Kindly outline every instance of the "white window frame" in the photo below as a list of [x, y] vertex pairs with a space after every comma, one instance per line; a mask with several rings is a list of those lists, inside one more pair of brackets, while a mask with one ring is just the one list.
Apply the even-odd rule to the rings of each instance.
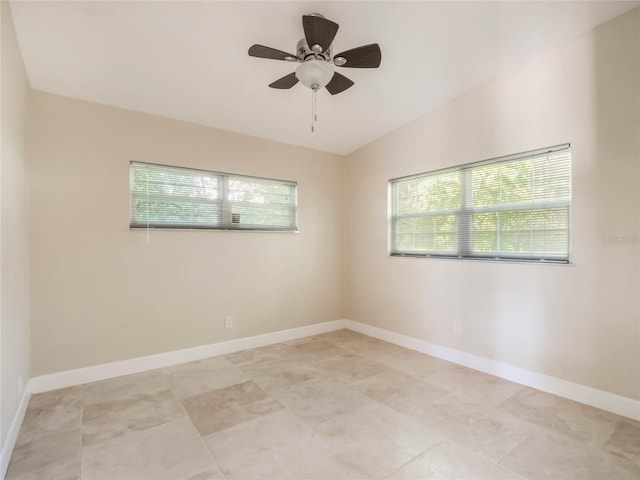
[[[571, 150], [570, 143], [555, 146], [458, 166], [393, 179], [389, 180], [389, 255], [395, 257], [448, 258], [454, 259], [564, 264], [570, 263], [571, 255]], [[561, 151], [567, 150], [568, 159], [569, 191], [568, 198], [542, 202], [525, 202], [518, 204], [503, 205], [497, 204], [484, 207], [472, 207], [472, 197], [471, 172], [477, 167], [495, 164], [507, 163]], [[567, 209], [567, 245], [566, 254], [558, 255], [553, 254], [541, 255], [501, 252], [481, 253], [472, 251], [473, 232], [472, 219], [473, 214], [521, 211], [532, 212], [553, 209]], [[460, 175], [460, 191], [459, 208], [429, 212], [402, 214], [397, 213], [397, 186], [404, 181], [432, 177], [457, 171]], [[398, 220], [411, 217], [418, 218], [439, 217], [452, 215], [456, 216], [456, 252], [432, 251], [404, 251], [396, 246]]]
[[[135, 161], [131, 161], [129, 170], [130, 180], [129, 194], [130, 198], [130, 229], [165, 229], [188, 230], [225, 230], [287, 232], [298, 232], [297, 221], [297, 182], [293, 181], [226, 173], [194, 168]], [[175, 197], [170, 194], [161, 194], [151, 197], [159, 201], [193, 204], [204, 204], [213, 206], [217, 211], [217, 219], [207, 223], [197, 222], [191, 222], [151, 221], [149, 217], [140, 219], [134, 212], [136, 200], [150, 202], [149, 192], [139, 191], [134, 191], [134, 168], [147, 168], [166, 171], [181, 171], [195, 177], [199, 174], [210, 179], [217, 179], [217, 197], [212, 199], [195, 198], [187, 199]], [[249, 184], [252, 180], [258, 183], [287, 187], [290, 193], [287, 199], [287, 203], [265, 203], [265, 206], [278, 205], [288, 211], [289, 224], [285, 226], [275, 224], [242, 224], [242, 214], [232, 212], [235, 207], [240, 206], [243, 202], [230, 199], [229, 186], [232, 182], [245, 182]], [[257, 208], [255, 204], [248, 204], [250, 208]], [[172, 185], [167, 183], [168, 188]]]

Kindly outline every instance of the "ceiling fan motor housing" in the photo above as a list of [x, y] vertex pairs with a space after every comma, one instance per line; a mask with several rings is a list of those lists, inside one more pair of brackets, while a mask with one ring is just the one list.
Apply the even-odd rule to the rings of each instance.
[[332, 48], [330, 47], [325, 51], [318, 53], [314, 52], [309, 46], [305, 38], [301, 38], [297, 44], [297, 56], [299, 60], [304, 61], [312, 59], [320, 59], [330, 61], [332, 57]]

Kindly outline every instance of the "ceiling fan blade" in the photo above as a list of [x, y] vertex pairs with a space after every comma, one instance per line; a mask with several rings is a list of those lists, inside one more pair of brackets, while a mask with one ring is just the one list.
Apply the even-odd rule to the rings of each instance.
[[254, 57], [270, 59], [294, 61], [298, 59], [296, 56], [280, 50], [275, 49], [261, 45], [256, 44], [251, 46], [248, 52], [249, 55]]
[[[376, 68], [380, 66], [381, 62], [381, 52], [379, 44], [375, 43], [351, 49], [338, 54], [334, 56], [334, 61], [337, 66], [356, 68]], [[347, 61], [341, 65], [335, 60], [340, 57], [343, 58]]]
[[338, 24], [320, 16], [310, 15], [303, 15], [303, 26], [306, 42], [312, 50], [314, 45], [319, 45], [322, 49], [320, 53], [326, 51], [330, 46], [339, 28]]
[[335, 72], [332, 78], [326, 87], [330, 94], [335, 95], [344, 91], [354, 85], [353, 81], [339, 73]]
[[294, 73], [291, 73], [275, 81], [269, 85], [269, 87], [279, 89], [289, 89], [298, 83], [298, 80]]

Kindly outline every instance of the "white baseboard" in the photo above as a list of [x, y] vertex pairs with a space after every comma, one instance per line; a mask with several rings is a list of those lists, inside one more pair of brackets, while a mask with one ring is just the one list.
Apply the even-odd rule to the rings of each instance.
[[6, 441], [2, 448], [0, 455], [0, 478], [4, 479], [6, 474], [13, 450], [15, 446], [22, 423], [24, 419], [31, 394], [30, 385], [30, 380], [26, 384], [16, 412], [7, 435]]
[[640, 420], [640, 401], [583, 385], [574, 383], [561, 379], [475, 355], [373, 326], [350, 320], [346, 320], [346, 328], [385, 341], [477, 370], [524, 385], [601, 409], [636, 420]]
[[31, 378], [29, 382], [31, 393], [39, 393], [169, 366], [210, 357], [296, 339], [345, 328], [398, 345], [518, 383], [640, 421], [640, 401], [517, 367], [493, 360], [355, 321], [343, 319], [254, 336], [126, 360], [45, 375]]
[[346, 320], [335, 320], [306, 326], [211, 344], [120, 361], [60, 372], [30, 378], [31, 393], [39, 393], [121, 376], [170, 366], [215, 356], [292, 340], [345, 328]]

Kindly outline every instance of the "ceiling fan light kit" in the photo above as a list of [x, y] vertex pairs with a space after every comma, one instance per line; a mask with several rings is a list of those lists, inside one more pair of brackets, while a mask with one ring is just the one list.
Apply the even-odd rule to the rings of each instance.
[[330, 62], [322, 60], [311, 59], [306, 61], [298, 66], [295, 72], [296, 78], [305, 86], [313, 90], [317, 90], [326, 86], [332, 78], [334, 74], [334, 66]]
[[269, 87], [277, 89], [290, 89], [299, 82], [312, 90], [312, 119], [311, 132], [315, 131], [314, 124], [317, 119], [315, 93], [324, 86], [332, 96], [344, 91], [354, 85], [353, 81], [335, 71], [335, 67], [358, 68], [376, 68], [380, 66], [381, 60], [381, 51], [378, 43], [366, 45], [348, 50], [333, 56], [331, 46], [339, 27], [337, 23], [331, 21], [319, 14], [303, 15], [302, 20], [305, 37], [298, 42], [296, 49], [296, 55], [261, 45], [256, 44], [249, 48], [248, 55], [255, 57], [301, 63], [295, 71], [271, 83]]

